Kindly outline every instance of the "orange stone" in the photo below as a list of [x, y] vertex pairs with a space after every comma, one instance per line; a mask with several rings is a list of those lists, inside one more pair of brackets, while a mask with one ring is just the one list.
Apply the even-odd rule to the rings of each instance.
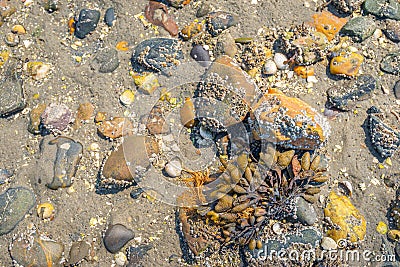
[[112, 138], [110, 139], [115, 139], [123, 136], [131, 134], [133, 130], [133, 126], [131, 122], [127, 119], [122, 117], [116, 117], [111, 120], [108, 120], [101, 123], [98, 128], [98, 131], [102, 136]]
[[307, 78], [307, 77], [315, 75], [314, 74], [314, 69], [313, 67], [301, 66], [295, 66], [293, 70], [297, 75], [303, 78]]
[[364, 59], [365, 58], [361, 55], [353, 52], [349, 54], [347, 53], [342, 53], [338, 56], [333, 58], [332, 59], [330, 63], [330, 72], [333, 74], [338, 75], [355, 76], [357, 75], [362, 63]]
[[126, 41], [121, 41], [117, 43], [116, 48], [117, 50], [122, 51], [128, 51], [129, 49], [128, 42]]
[[340, 18], [327, 11], [321, 11], [323, 12], [319, 13], [313, 15], [314, 25], [317, 31], [322, 33], [326, 36], [329, 41], [333, 40], [335, 36], [340, 30], [347, 22], [347, 18]]

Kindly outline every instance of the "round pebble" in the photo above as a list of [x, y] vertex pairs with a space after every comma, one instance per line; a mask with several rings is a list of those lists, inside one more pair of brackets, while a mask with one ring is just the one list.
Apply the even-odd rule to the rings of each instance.
[[268, 60], [264, 65], [263, 69], [263, 73], [267, 75], [272, 75], [276, 74], [278, 70], [277, 66], [273, 60]]
[[126, 90], [121, 94], [120, 99], [121, 103], [127, 106], [131, 105], [133, 103], [134, 99], [134, 93], [130, 90]]
[[114, 258], [115, 262], [117, 265], [118, 266], [125, 266], [125, 265], [127, 261], [127, 258], [125, 254], [126, 253], [120, 252], [116, 254], [115, 254]]
[[325, 250], [333, 250], [337, 249], [337, 245], [338, 246], [336, 242], [332, 238], [328, 237], [323, 237], [321, 241], [321, 247]]
[[174, 178], [180, 176], [182, 171], [182, 165], [179, 159], [174, 159], [167, 163], [165, 167], [165, 171], [170, 177]]
[[288, 64], [286, 63], [288, 59], [287, 58], [284, 54], [280, 53], [276, 53], [274, 56], [274, 61], [276, 65], [279, 70], [284, 70], [289, 68]]
[[105, 13], [105, 15], [104, 20], [108, 27], [109, 25], [109, 27], [113, 26], [113, 22], [115, 21], [115, 13], [114, 8], [108, 8]]
[[296, 213], [298, 221], [299, 221], [305, 225], [312, 225], [316, 222], [317, 218], [317, 215], [312, 205], [311, 205], [305, 200], [301, 197], [299, 197], [296, 203]]
[[201, 45], [195, 45], [192, 49], [190, 53], [190, 56], [200, 64], [201, 66], [206, 67], [210, 64], [211, 59], [210, 58], [209, 52]]
[[109, 252], [113, 254], [117, 252], [123, 247], [132, 239], [134, 238], [134, 232], [123, 225], [121, 224], [110, 225], [106, 232], [104, 236], [103, 240], [105, 247]]
[[397, 99], [400, 99], [400, 80], [398, 81], [397, 81], [394, 87], [394, 94]]

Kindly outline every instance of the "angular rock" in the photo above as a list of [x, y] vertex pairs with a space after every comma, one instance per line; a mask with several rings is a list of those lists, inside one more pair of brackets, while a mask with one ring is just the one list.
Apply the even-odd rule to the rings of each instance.
[[345, 0], [347, 1], [339, 0], [333, 0], [332, 3], [335, 7], [340, 13], [351, 13], [354, 11], [359, 9], [364, 1], [365, 0]]
[[382, 60], [380, 64], [380, 66], [381, 70], [390, 74], [397, 75], [399, 75], [400, 73], [400, 51], [396, 51], [398, 52], [393, 52], [386, 55]]
[[14, 66], [9, 65], [4, 72], [0, 81], [0, 117], [5, 117], [18, 112], [25, 108], [26, 105], [22, 85], [22, 81], [19, 76]]
[[165, 4], [155, 1], [149, 1], [149, 2], [145, 9], [145, 16], [148, 21], [153, 24], [157, 26], [161, 26], [162, 27], [169, 32], [171, 36], [175, 36], [179, 33], [179, 29], [175, 21], [173, 20], [172, 16], [169, 15], [167, 6]]
[[40, 121], [41, 116], [45, 109], [46, 109], [47, 105], [43, 103], [38, 105], [31, 110], [29, 117], [30, 117], [30, 121], [28, 127], [28, 131], [33, 134], [40, 134], [41, 130], [40, 128], [41, 120]]
[[355, 41], [360, 42], [361, 42], [370, 37], [374, 32], [376, 28], [376, 25], [373, 19], [372, 19], [368, 17], [361, 16], [363, 17], [356, 17], [349, 20], [342, 28], [340, 32], [342, 35], [346, 35], [352, 37]]
[[384, 114], [380, 110], [375, 107], [371, 107], [367, 112], [368, 114], [367, 123], [368, 130], [371, 140], [372, 145], [382, 158], [387, 158], [392, 156], [398, 149], [400, 145], [400, 131], [386, 123]]
[[329, 104], [336, 108], [341, 110], [348, 111], [352, 109], [358, 102], [369, 98], [377, 87], [376, 81], [374, 77], [368, 74], [359, 76], [356, 80], [351, 80], [345, 83], [341, 86], [336, 86], [331, 88], [327, 91], [328, 99]]
[[213, 37], [217, 36], [225, 30], [237, 24], [238, 22], [238, 17], [228, 12], [222, 11], [215, 11], [217, 12], [213, 12], [209, 13], [206, 19], [207, 23], [207, 29]]
[[75, 24], [75, 36], [78, 38], [82, 39], [86, 37], [89, 33], [95, 30], [98, 24], [100, 17], [100, 13], [98, 10], [82, 9], [80, 12], [78, 19]]
[[203, 17], [210, 13], [212, 9], [211, 5], [209, 4], [211, 3], [204, 1], [206, 2], [202, 2], [202, 3], [198, 9], [197, 9], [196, 13], [196, 17], [199, 18]]
[[166, 122], [163, 114], [163, 110], [158, 106], [154, 106], [150, 112], [145, 123], [146, 123], [146, 127], [150, 133], [154, 135], [159, 134], [164, 134], [170, 132], [170, 128], [168, 123]]
[[36, 199], [34, 193], [30, 190], [26, 188], [22, 187], [8, 188], [4, 193], [0, 194], [0, 236], [11, 232], [31, 209], [35, 204]]
[[110, 48], [106, 48], [98, 52], [98, 53], [91, 63], [92, 68], [101, 73], [110, 73], [114, 71], [119, 65], [119, 60], [117, 50]]
[[330, 132], [330, 128], [328, 123], [321, 114], [317, 113], [311, 106], [297, 98], [286, 97], [281, 91], [270, 90], [270, 92], [264, 95], [253, 107], [252, 119], [258, 123], [260, 128], [259, 136], [266, 141], [288, 148], [306, 150], [314, 150], [321, 146], [327, 138]]
[[151, 38], [143, 41], [136, 46], [133, 54], [131, 60], [132, 66], [135, 68], [139, 67], [143, 67], [150, 70], [157, 71], [161, 71], [165, 72], [167, 69], [180, 64], [180, 60], [183, 59], [183, 55], [180, 42], [176, 39], [164, 38]]
[[338, 240], [343, 239], [347, 239], [351, 242], [355, 242], [362, 241], [366, 234], [366, 221], [364, 217], [360, 213], [353, 205], [348, 197], [344, 196], [339, 196], [332, 192], [331, 192], [328, 198], [326, 207], [324, 210], [325, 217], [329, 218], [333, 225], [333, 228], [327, 231], [327, 235], [337, 242]]
[[238, 50], [236, 45], [235, 40], [229, 32], [225, 32], [218, 36], [218, 37], [216, 46], [214, 50], [215, 57], [220, 57], [218, 56], [226, 55], [233, 58], [237, 52]]
[[83, 259], [89, 255], [90, 246], [87, 242], [83, 241], [77, 241], [79, 242], [74, 242], [71, 247], [69, 254], [69, 258], [68, 263], [72, 265], [75, 265], [80, 263]]
[[39, 237], [35, 237], [33, 240], [31, 236], [22, 236], [24, 237], [13, 240], [11, 247], [10, 252], [12, 259], [16, 262], [21, 266], [30, 266], [34, 267], [45, 266], [59, 267], [64, 266], [60, 262], [64, 249], [64, 245], [56, 241]]
[[386, 37], [392, 41], [398, 43], [396, 42], [400, 42], [400, 22], [395, 20], [388, 19], [386, 20], [385, 21], [385, 28], [383, 31]]
[[125, 226], [121, 224], [116, 224], [108, 227], [107, 231], [105, 233], [103, 240], [106, 249], [111, 253], [116, 253], [128, 243], [135, 236], [133, 231], [129, 229]]
[[366, 0], [363, 5], [364, 9], [366, 12], [374, 15], [380, 18], [387, 18], [391, 19], [400, 20], [400, 3], [396, 0]]
[[79, 162], [82, 156], [83, 147], [82, 144], [66, 137], [61, 136], [54, 139], [50, 137], [47, 137], [42, 140], [40, 144], [40, 153], [36, 168], [36, 177], [32, 184], [39, 184], [44, 183], [48, 188], [56, 190], [57, 189], [71, 186], [76, 172], [77, 171]]
[[316, 222], [317, 218], [317, 215], [313, 206], [301, 197], [299, 197], [296, 202], [296, 212], [297, 220], [303, 224], [306, 225], [312, 225]]
[[42, 126], [46, 129], [50, 131], [64, 131], [73, 120], [73, 116], [71, 110], [64, 104], [57, 104], [53, 103], [46, 107], [44, 111], [41, 115], [41, 120]]

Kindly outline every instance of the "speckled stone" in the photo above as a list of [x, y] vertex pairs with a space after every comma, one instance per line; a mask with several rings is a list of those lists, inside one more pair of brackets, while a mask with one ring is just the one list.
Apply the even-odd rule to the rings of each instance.
[[399, 75], [400, 73], [400, 52], [398, 51], [394, 52], [392, 52], [386, 55], [382, 60], [380, 64], [380, 66], [381, 70], [390, 74], [397, 75]]
[[340, 32], [343, 35], [349, 36], [353, 38], [355, 42], [361, 42], [365, 40], [371, 36], [374, 32], [376, 28], [376, 24], [375, 24], [374, 20], [368, 17], [363, 16], [361, 17], [356, 17], [349, 20], [342, 28]]
[[117, 50], [110, 48], [106, 48], [98, 52], [94, 59], [92, 60], [91, 65], [92, 68], [101, 73], [110, 73], [114, 71], [119, 65], [120, 61], [119, 62], [118, 54]]
[[305, 225], [312, 225], [316, 222], [317, 218], [317, 215], [313, 206], [301, 197], [299, 197], [296, 202], [296, 212], [297, 220]]
[[383, 31], [386, 37], [390, 40], [397, 43], [398, 42], [400, 42], [400, 22], [395, 20], [390, 19], [386, 19], [388, 20], [385, 20], [385, 28]]
[[364, 9], [367, 13], [370, 13], [380, 18], [388, 18], [398, 20], [400, 20], [400, 3], [396, 0], [366, 0], [363, 5]]

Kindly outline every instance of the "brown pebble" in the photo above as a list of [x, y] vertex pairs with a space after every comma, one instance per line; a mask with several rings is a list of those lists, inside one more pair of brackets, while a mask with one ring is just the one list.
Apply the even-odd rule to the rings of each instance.
[[98, 131], [101, 136], [106, 137], [113, 139], [115, 139], [126, 135], [130, 135], [131, 134], [133, 130], [133, 126], [131, 122], [127, 119], [122, 117], [116, 117], [111, 120], [104, 121], [98, 128]]

